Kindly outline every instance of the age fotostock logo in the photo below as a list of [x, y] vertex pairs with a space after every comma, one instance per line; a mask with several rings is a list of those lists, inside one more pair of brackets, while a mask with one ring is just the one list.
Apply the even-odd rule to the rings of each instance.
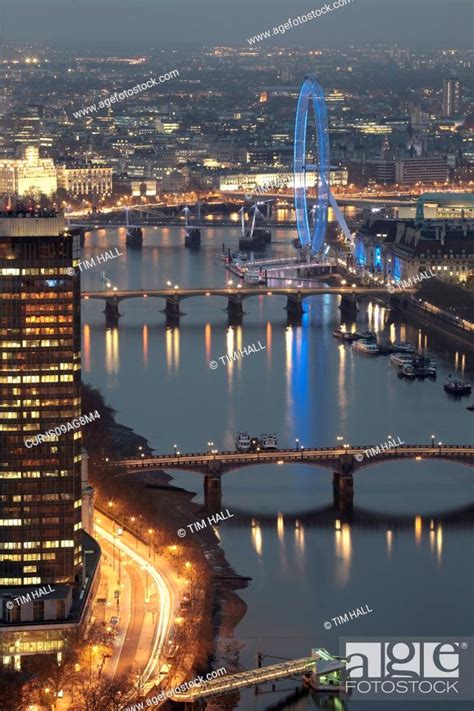
[[354, 700], [367, 699], [400, 700], [400, 695], [406, 700], [439, 700], [449, 698], [449, 700], [471, 700], [473, 696], [473, 684], [470, 672], [473, 664], [472, 638], [457, 640], [450, 638], [432, 638], [418, 639], [394, 638], [374, 641], [374, 638], [359, 640], [343, 640], [342, 654], [347, 661], [346, 670], [346, 690]]

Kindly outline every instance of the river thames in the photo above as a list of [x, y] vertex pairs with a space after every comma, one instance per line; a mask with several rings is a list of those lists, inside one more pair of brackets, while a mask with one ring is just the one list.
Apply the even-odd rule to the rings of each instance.
[[[473, 355], [453, 348], [448, 341], [402, 321], [387, 323], [388, 311], [374, 302], [360, 306], [357, 328], [374, 330], [384, 340], [408, 340], [435, 358], [439, 367], [437, 381], [400, 381], [387, 356], [367, 357], [334, 339], [331, 332], [341, 324], [337, 297], [326, 295], [305, 300], [306, 311], [300, 326], [288, 326], [284, 297], [254, 297], [244, 302], [243, 326], [228, 328], [225, 298], [195, 298], [183, 301], [180, 328], [166, 328], [162, 299], [136, 299], [121, 303], [119, 328], [106, 330], [102, 302], [82, 302], [83, 380], [99, 388], [121, 422], [147, 438], [157, 453], [171, 453], [175, 444], [181, 452], [206, 450], [210, 441], [219, 449], [233, 449], [237, 431], [276, 433], [280, 446], [331, 446], [341, 442], [374, 447], [392, 436], [408, 444], [432, 442], [473, 444], [473, 413], [465, 409], [470, 400], [449, 398], [441, 387], [449, 373], [474, 378]], [[354, 520], [340, 523], [333, 509], [331, 472], [305, 465], [263, 466], [227, 473], [223, 478], [222, 505], [234, 515], [219, 527], [222, 548], [237, 573], [252, 578], [248, 588], [238, 592], [249, 608], [234, 634], [243, 644], [239, 659], [244, 668], [255, 667], [257, 652], [291, 659], [309, 655], [312, 647], [325, 647], [337, 655], [341, 636], [467, 636], [472, 626], [471, 575], [468, 564], [472, 561], [472, 469], [458, 464], [427, 461], [399, 462], [377, 464], [354, 474]], [[202, 230], [202, 246], [198, 253], [183, 249], [183, 229], [145, 229], [143, 251], [126, 251], [124, 230], [112, 229], [88, 233], [82, 259], [118, 247], [123, 256], [82, 272], [82, 289], [99, 289], [102, 269], [118, 289], [163, 288], [168, 280], [174, 285], [200, 287], [225, 285], [230, 275], [215, 257], [224, 244], [237, 248], [238, 229]], [[418, 708], [415, 702], [359, 703], [307, 697], [279, 708], [304, 710], [318, 708], [408, 711]], [[261, 695], [243, 692], [239, 710], [269, 709], [288, 694]], [[203, 501], [202, 475], [172, 472], [176, 484], [196, 493], [196, 501]], [[288, 230], [273, 232], [272, 254], [293, 254]], [[364, 605], [373, 611], [329, 630], [323, 623]], [[218, 358], [259, 340], [263, 348], [227, 365]], [[472, 704], [443, 704], [443, 709], [471, 709]], [[208, 367], [211, 360], [219, 362], [216, 370]]]

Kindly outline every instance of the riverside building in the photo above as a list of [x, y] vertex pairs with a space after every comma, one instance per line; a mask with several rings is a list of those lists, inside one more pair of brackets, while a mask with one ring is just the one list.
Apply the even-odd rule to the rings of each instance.
[[444, 192], [437, 193], [423, 193], [415, 203], [400, 207], [398, 211], [398, 219], [382, 219], [372, 214], [358, 232], [355, 247], [356, 263], [374, 272], [378, 272], [396, 279], [410, 279], [422, 272], [432, 269], [441, 278], [453, 279], [462, 282], [470, 280], [474, 274], [474, 198], [472, 194]]
[[[82, 528], [82, 490], [87, 486], [81, 461], [82, 440], [80, 428], [30, 448], [24, 442], [37, 434], [62, 425], [81, 414], [80, 276], [67, 273], [80, 259], [79, 236], [66, 228], [63, 216], [50, 211], [26, 212], [17, 207], [14, 211], [0, 213], [0, 562], [0, 654], [4, 666], [21, 667], [21, 657], [26, 654], [51, 653], [61, 654], [68, 632], [87, 621], [89, 604], [96, 585], [100, 548]], [[33, 595], [36, 589], [49, 585], [52, 590], [43, 597]], [[29, 604], [12, 604], [12, 600], [30, 594]]]

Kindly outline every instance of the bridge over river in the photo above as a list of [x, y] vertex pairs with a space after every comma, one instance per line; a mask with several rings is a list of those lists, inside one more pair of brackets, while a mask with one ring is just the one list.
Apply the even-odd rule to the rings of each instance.
[[382, 450], [375, 454], [367, 454], [370, 450], [374, 451], [374, 445], [312, 448], [265, 450], [245, 452], [231, 451], [182, 454], [177, 452], [174, 454], [118, 460], [107, 458], [104, 465], [108, 467], [118, 467], [129, 473], [138, 473], [148, 470], [178, 469], [204, 475], [204, 494], [207, 507], [213, 510], [221, 510], [221, 478], [226, 473], [248, 467], [266, 464], [283, 465], [287, 463], [296, 463], [310, 465], [329, 470], [333, 473], [334, 506], [344, 511], [352, 507], [354, 491], [353, 474], [361, 469], [388, 461], [407, 459], [417, 460], [430, 459], [441, 461], [450, 461], [474, 467], [474, 445], [437, 444], [430, 445], [414, 444], [404, 444]]
[[312, 683], [313, 688], [322, 689], [328, 689], [327, 685], [319, 683], [328, 676], [345, 670], [345, 661], [333, 658], [326, 650], [314, 649], [311, 657], [294, 660], [289, 660], [284, 662], [224, 676], [210, 681], [206, 681], [195, 687], [184, 692], [174, 695], [171, 699], [191, 704], [199, 700], [222, 695], [261, 684], [295, 676], [308, 675], [315, 675], [316, 683]]
[[[105, 301], [105, 314], [108, 322], [116, 323], [121, 315], [119, 311], [119, 303], [128, 299], [140, 299], [157, 298], [165, 300], [164, 311], [167, 317], [178, 318], [182, 315], [180, 305], [183, 300], [195, 297], [222, 297], [227, 299], [227, 310], [230, 316], [240, 318], [244, 315], [243, 306], [244, 300], [257, 296], [285, 296], [287, 300], [286, 308], [289, 314], [300, 317], [303, 312], [303, 302], [305, 298], [321, 295], [330, 294], [341, 296], [341, 310], [354, 315], [357, 310], [357, 303], [358, 299], [375, 297], [387, 302], [393, 298], [384, 286], [375, 287], [371, 286], [346, 286], [288, 287], [246, 286], [239, 285], [235, 287], [216, 287], [184, 288], [179, 287], [158, 289], [125, 290], [114, 287], [110, 290], [94, 291], [84, 291], [80, 293], [83, 300], [100, 300]], [[405, 289], [404, 293], [415, 293], [416, 289]]]

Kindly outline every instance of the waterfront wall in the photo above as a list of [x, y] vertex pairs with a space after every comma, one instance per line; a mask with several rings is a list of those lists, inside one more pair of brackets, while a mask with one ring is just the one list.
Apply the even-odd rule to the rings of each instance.
[[409, 316], [414, 321], [422, 325], [428, 326], [433, 330], [449, 339], [452, 343], [453, 339], [461, 346], [474, 351], [474, 333], [458, 328], [448, 320], [444, 320], [441, 315], [432, 314], [421, 307], [415, 302], [408, 298], [397, 299], [397, 307]]

